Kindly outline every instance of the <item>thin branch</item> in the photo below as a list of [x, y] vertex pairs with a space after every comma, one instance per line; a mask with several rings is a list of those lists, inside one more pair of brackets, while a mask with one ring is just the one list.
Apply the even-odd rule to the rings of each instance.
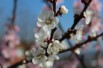
[[14, 5], [12, 14], [12, 18], [11, 22], [14, 26], [16, 15], [17, 4], [17, 0], [14, 0]]
[[81, 43], [76, 44], [75, 46], [68, 49], [64, 50], [59, 53], [61, 53], [69, 51], [74, 51], [76, 49], [82, 47], [80, 46], [84, 46], [82, 45], [90, 42], [95, 41], [100, 37], [103, 36], [103, 33], [100, 34], [95, 37], [92, 37], [88, 36], [88, 39], [85, 41]]
[[51, 30], [51, 34], [50, 41], [53, 39], [54, 32], [58, 29], [55, 27], [55, 28]]
[[10, 66], [7, 68], [15, 68], [20, 65], [25, 64], [32, 62], [32, 60], [29, 60], [29, 61], [25, 59], [23, 60], [22, 60], [18, 62], [17, 63]]
[[53, 0], [53, 6], [54, 16], [56, 12], [56, 1], [58, 0]]

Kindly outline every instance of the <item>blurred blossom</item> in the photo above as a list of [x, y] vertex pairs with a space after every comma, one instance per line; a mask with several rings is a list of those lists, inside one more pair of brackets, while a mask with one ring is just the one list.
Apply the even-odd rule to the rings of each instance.
[[20, 31], [19, 27], [17, 25], [7, 24], [6, 25], [7, 30], [12, 30], [18, 32]]
[[63, 61], [59, 61], [55, 63], [53, 68], [69, 68], [67, 67], [72, 68], [77, 68], [77, 67], [79, 63], [77, 59], [76, 60], [76, 56], [75, 58], [73, 54], [70, 59]]
[[75, 14], [80, 14], [82, 9], [82, 5], [81, 7], [82, 4], [80, 0], [79, 1], [75, 1], [74, 3], [74, 7], [73, 10]]
[[103, 26], [101, 23], [101, 19], [99, 18], [95, 18], [97, 17], [93, 18], [91, 22], [92, 22], [91, 25], [90, 29], [92, 33], [93, 32], [96, 33], [100, 31], [102, 26]]
[[101, 0], [92, 0], [92, 3], [90, 5], [90, 10], [91, 8], [94, 12], [98, 12], [99, 11], [100, 13], [102, 6], [102, 5], [100, 1]]
[[18, 68], [26, 68], [26, 64], [24, 64], [17, 67]]
[[56, 4], [57, 3], [56, 5], [58, 5], [64, 2], [62, 1], [64, 0], [57, 0]]
[[91, 20], [93, 15], [93, 11], [91, 10], [87, 10], [84, 12], [84, 16], [86, 20], [85, 21], [87, 22], [84, 22], [88, 25], [89, 24]]
[[24, 56], [24, 49], [22, 48], [17, 48], [16, 52], [16, 56], [19, 58]]
[[83, 25], [77, 27], [76, 35], [75, 33], [74, 35], [72, 34], [70, 35], [72, 40], [76, 43], [80, 42], [82, 40], [83, 36], [83, 30], [82, 32], [83, 26], [81, 26]]
[[75, 50], [75, 53], [79, 55], [81, 50], [82, 49], [78, 48]]
[[[7, 48], [3, 50], [2, 52], [5, 58], [7, 58], [7, 59], [13, 59], [13, 57], [16, 57], [16, 50], [14, 49]], [[12, 58], [11, 58], [12, 57]]]

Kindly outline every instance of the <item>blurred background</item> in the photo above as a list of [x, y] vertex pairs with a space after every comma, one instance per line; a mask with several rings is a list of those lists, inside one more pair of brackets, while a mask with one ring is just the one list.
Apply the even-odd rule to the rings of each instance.
[[[7, 66], [14, 64], [24, 58], [25, 58], [24, 52], [29, 49], [32, 47], [30, 46], [37, 45], [33, 42], [35, 42], [34, 34], [35, 32], [37, 20], [37, 18], [42, 10], [46, 5], [46, 3], [42, 0], [17, 0], [17, 4], [15, 16], [15, 20], [14, 22], [16, 26], [15, 25], [16, 30], [20, 30], [15, 33], [13, 32], [10, 36], [12, 39], [11, 35], [12, 36], [16, 38], [16, 40], [12, 40], [11, 44], [13, 45], [9, 46], [4, 46], [8, 44], [5, 40], [6, 31], [8, 31], [8, 27], [10, 27], [6, 24], [10, 24], [13, 14], [12, 14], [14, 6], [14, 0], [0, 0], [0, 64], [4, 66], [3, 68], [7, 68]], [[103, 50], [102, 52], [103, 44], [103, 40], [99, 40], [101, 41], [85, 44], [88, 45], [92, 45], [87, 48], [83, 48], [87, 50], [82, 51], [80, 56], [82, 56], [83, 54], [84, 58], [83, 59], [85, 64], [87, 67], [88, 68], [103, 68]], [[78, 2], [81, 0], [59, 0], [57, 7], [57, 10], [61, 5], [65, 5], [69, 11], [68, 14], [64, 15], [60, 17], [59, 16], [60, 21], [59, 30], [61, 33], [62, 34], [67, 31], [67, 29], [71, 27], [73, 23], [74, 18], [74, 10], [76, 2]], [[62, 59], [61, 60], [56, 62], [54, 66], [54, 68], [80, 68], [82, 67], [78, 60], [75, 56], [74, 54], [68, 54], [69, 52], [65, 53], [60, 55]], [[102, 6], [103, 0], [92, 0], [94, 1], [98, 1], [97, 6], [99, 5], [98, 10], [96, 10], [99, 17], [99, 20], [100, 18], [102, 23], [103, 13], [103, 4]], [[22, 67], [21, 68], [36, 68], [36, 66], [31, 64], [29, 64], [27, 65], [29, 66], [25, 65]], [[66, 41], [65, 44], [68, 45], [69, 45], [68, 41]], [[14, 46], [14, 44], [17, 44], [17, 46]], [[99, 26], [99, 27], [103, 27], [103, 26]], [[97, 58], [100, 57], [100, 59]], [[6, 40], [8, 39], [7, 37]], [[81, 4], [80, 6], [82, 6]], [[101, 31], [103, 31], [102, 29]], [[20, 65], [19, 67], [20, 68]]]

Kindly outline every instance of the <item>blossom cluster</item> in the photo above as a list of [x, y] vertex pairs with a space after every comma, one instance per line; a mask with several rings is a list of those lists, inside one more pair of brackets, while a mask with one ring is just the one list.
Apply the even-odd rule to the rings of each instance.
[[[15, 47], [20, 44], [20, 39], [17, 35], [16, 32], [20, 31], [19, 30], [19, 28], [15, 25], [7, 24], [6, 26], [6, 30], [5, 34], [3, 38], [2, 49], [3, 47], [2, 52], [2, 53], [6, 59], [12, 58], [10, 57], [13, 56], [12, 53], [15, 52]], [[8, 52], [9, 50], [9, 54]], [[12, 52], [12, 50], [13, 50], [13, 51]]]
[[[58, 17], [53, 14], [55, 13], [51, 10], [47, 11], [48, 10], [42, 10], [42, 11], [39, 17], [38, 16], [37, 26], [40, 27], [39, 31], [35, 33], [35, 35], [36, 41], [39, 46], [35, 48], [33, 48], [25, 53], [27, 57], [27, 59], [31, 58], [29, 57], [32, 56], [32, 61], [34, 64], [38, 64], [40, 66], [44, 68], [51, 68], [53, 66], [54, 60], [58, 60], [59, 58], [59, 56], [57, 54], [61, 51], [65, 49], [65, 45], [62, 45], [64, 44], [60, 42], [60, 41], [53, 38], [54, 39], [50, 39], [51, 37], [51, 30], [53, 29], [58, 25], [59, 21]], [[63, 14], [67, 14], [68, 12], [68, 10], [64, 5], [60, 7], [60, 13]]]

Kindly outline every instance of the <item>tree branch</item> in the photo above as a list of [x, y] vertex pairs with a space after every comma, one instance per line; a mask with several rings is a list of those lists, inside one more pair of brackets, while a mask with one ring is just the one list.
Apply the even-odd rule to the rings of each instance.
[[74, 51], [76, 49], [82, 47], [80, 46], [84, 46], [82, 45], [90, 42], [95, 41], [100, 37], [103, 36], [103, 33], [100, 34], [95, 37], [92, 37], [88, 36], [88, 39], [85, 41], [81, 43], [79, 43], [72, 47], [68, 49], [64, 50], [59, 53], [61, 53], [69, 51]]
[[8, 67], [9, 68], [15, 68], [20, 65], [30, 63], [28, 62], [32, 62], [32, 60], [27, 60], [26, 59], [19, 61], [19, 62]]

